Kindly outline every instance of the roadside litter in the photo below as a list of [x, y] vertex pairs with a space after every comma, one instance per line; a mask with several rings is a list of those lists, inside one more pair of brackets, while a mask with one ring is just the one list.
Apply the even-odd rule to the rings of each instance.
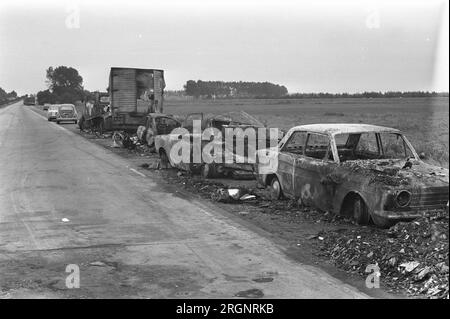
[[255, 195], [250, 193], [248, 189], [242, 188], [229, 188], [227, 189], [223, 188], [219, 188], [211, 194], [211, 199], [215, 201], [222, 202], [248, 201], [256, 199]]
[[449, 219], [445, 212], [437, 212], [411, 222], [401, 222], [387, 230], [376, 229], [371, 227], [353, 229], [340, 232], [331, 231], [320, 233], [323, 238], [321, 249], [326, 256], [330, 257], [338, 267], [350, 272], [356, 272], [367, 277], [366, 269], [367, 265], [372, 264], [379, 265], [382, 283], [393, 290], [399, 290], [404, 289], [410, 295], [432, 298], [449, 298], [449, 230], [448, 225]]

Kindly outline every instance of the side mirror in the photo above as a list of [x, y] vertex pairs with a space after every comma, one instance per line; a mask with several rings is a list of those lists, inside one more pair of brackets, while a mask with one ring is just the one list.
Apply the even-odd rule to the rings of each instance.
[[422, 151], [419, 155], [419, 158], [423, 160], [424, 159], [426, 159], [426, 154], [423, 152]]

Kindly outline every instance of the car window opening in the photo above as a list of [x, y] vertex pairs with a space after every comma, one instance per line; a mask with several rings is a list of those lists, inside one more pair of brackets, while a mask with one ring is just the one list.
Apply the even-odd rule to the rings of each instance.
[[355, 160], [391, 159], [405, 159], [414, 157], [412, 152], [400, 133], [359, 133], [357, 134], [340, 134], [335, 136], [336, 144], [340, 162]]

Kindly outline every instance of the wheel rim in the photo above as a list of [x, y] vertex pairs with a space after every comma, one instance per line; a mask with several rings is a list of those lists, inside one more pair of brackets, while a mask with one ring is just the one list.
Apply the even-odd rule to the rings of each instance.
[[281, 189], [279, 182], [276, 178], [272, 183], [272, 191], [275, 198], [276, 199], [278, 199], [280, 197]]
[[161, 159], [161, 163], [164, 169], [165, 168], [169, 168], [170, 164], [169, 160], [166, 153], [164, 152], [162, 152], [160, 157]]

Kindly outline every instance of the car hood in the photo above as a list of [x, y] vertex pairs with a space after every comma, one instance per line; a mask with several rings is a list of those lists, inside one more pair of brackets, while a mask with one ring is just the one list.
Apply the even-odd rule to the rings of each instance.
[[404, 165], [408, 162], [405, 160], [389, 160], [366, 160], [348, 161], [343, 163], [342, 166], [361, 173], [366, 174], [370, 177], [372, 182], [381, 182], [393, 186], [401, 186], [399, 185], [423, 188], [424, 187], [448, 187], [449, 183], [449, 170], [444, 168], [428, 164], [418, 160], [411, 160], [409, 165]]

